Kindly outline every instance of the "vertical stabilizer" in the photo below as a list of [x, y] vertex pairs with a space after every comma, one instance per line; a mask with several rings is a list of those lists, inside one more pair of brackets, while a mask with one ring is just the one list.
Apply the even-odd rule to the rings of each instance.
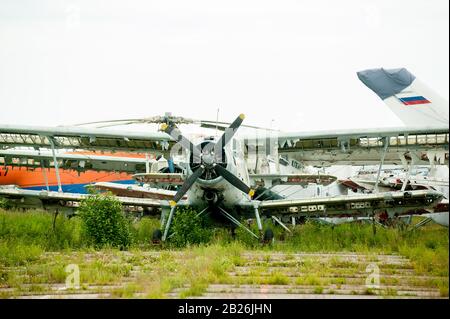
[[437, 128], [448, 128], [449, 124], [449, 103], [419, 80], [405, 68], [395, 69], [381, 69], [373, 69], [357, 72], [358, 77], [364, 84], [378, 95], [385, 103], [400, 119], [406, 126]]

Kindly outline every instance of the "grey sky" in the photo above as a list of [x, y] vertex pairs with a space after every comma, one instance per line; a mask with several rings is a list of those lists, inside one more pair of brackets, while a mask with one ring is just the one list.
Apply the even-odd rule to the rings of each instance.
[[287, 130], [308, 130], [393, 126], [401, 124], [380, 100], [357, 79], [356, 71], [376, 67], [405, 67], [448, 100], [449, 92], [449, 19], [448, 0], [394, 0], [364, 1], [360, 0], [250, 1], [97, 1], [39, 1], [1, 0], [0, 5], [0, 97], [1, 123], [48, 125], [71, 124], [84, 121], [159, 115], [168, 111], [188, 117], [214, 119], [220, 106], [220, 120], [232, 120], [240, 113], [245, 113], [249, 124], [268, 126], [273, 118], [277, 127]]

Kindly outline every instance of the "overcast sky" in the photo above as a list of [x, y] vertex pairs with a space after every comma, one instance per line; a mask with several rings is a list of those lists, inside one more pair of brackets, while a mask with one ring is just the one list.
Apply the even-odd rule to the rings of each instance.
[[142, 117], [168, 112], [194, 118], [215, 119], [218, 107], [221, 121], [233, 120], [239, 113], [246, 113], [248, 124], [269, 126], [273, 118], [275, 127], [293, 131], [308, 130], [393, 126], [402, 125], [377, 96], [363, 85], [356, 76], [356, 71], [378, 67], [392, 68], [405, 67], [448, 100], [449, 92], [449, 0], [389, 0], [367, 1], [360, 0], [244, 1], [184, 1], [124, 1], [98, 0], [42, 1], [0, 0], [0, 124], [64, 125], [94, 120]]

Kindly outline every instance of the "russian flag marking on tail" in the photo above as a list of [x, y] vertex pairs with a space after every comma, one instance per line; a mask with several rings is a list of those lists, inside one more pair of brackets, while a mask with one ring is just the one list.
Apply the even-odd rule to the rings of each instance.
[[405, 105], [410, 105], [425, 104], [432, 103], [424, 97], [422, 96], [411, 96], [409, 97], [398, 97], [401, 102]]
[[370, 69], [357, 72], [358, 78], [383, 101], [394, 114], [402, 121], [405, 126], [421, 127], [445, 129], [448, 131], [449, 121], [448, 101], [424, 84], [405, 68], [391, 69], [377, 68], [379, 69]]

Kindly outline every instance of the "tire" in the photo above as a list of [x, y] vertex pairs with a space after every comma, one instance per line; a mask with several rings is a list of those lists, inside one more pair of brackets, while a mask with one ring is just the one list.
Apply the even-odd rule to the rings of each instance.
[[263, 239], [263, 243], [267, 244], [272, 242], [274, 237], [274, 234], [271, 228], [267, 228], [264, 232]]
[[157, 229], [153, 231], [152, 238], [152, 243], [155, 244], [159, 244], [161, 242], [162, 236], [162, 231], [159, 229]]

